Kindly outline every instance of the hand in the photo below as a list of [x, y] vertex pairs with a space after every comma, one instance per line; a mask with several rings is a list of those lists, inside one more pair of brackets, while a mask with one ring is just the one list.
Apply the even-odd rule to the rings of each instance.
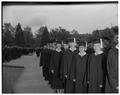
[[65, 78], [67, 78], [67, 75], [65, 75]]
[[89, 81], [87, 81], [87, 84], [89, 84]]
[[100, 88], [104, 87], [102, 86], [104, 85], [99, 85]]
[[118, 90], [119, 88], [117, 85], [116, 89]]
[[73, 83], [74, 82], [77, 80], [73, 79]]
[[54, 73], [54, 70], [51, 70], [52, 74]]

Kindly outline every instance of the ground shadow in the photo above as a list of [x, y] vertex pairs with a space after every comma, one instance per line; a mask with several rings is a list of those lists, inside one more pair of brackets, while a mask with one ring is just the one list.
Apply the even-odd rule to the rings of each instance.
[[19, 67], [9, 66], [2, 66], [2, 93], [14, 93], [14, 89], [13, 89], [16, 82], [19, 78], [22, 73], [23, 73], [24, 69], [24, 67], [20, 67], [19, 69]]

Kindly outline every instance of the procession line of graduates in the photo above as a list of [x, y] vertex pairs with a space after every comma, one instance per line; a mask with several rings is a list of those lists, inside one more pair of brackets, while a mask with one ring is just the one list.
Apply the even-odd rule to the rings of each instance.
[[[117, 36], [119, 35], [115, 35], [115, 46], [110, 49], [107, 53], [103, 49], [103, 48], [100, 37], [99, 39], [95, 39], [92, 41], [93, 45], [93, 50], [88, 48], [88, 47], [85, 41], [82, 41], [78, 40], [76, 44], [73, 38], [66, 40], [68, 41], [63, 41], [61, 45], [61, 41], [54, 41], [56, 40], [51, 41], [44, 45], [43, 49], [41, 50], [40, 59], [40, 66], [42, 67], [43, 71], [43, 77], [44, 75], [46, 81], [49, 81], [49, 83], [54, 90], [58, 93], [118, 93], [118, 49], [117, 47], [118, 43]], [[93, 51], [94, 49], [94, 53]]]
[[12, 47], [6, 46], [2, 48], [2, 62], [5, 63], [3, 62], [8, 62], [12, 60], [14, 60], [21, 57], [23, 55], [28, 55], [29, 53], [33, 53], [34, 51], [34, 49], [32, 48], [24, 48], [16, 46], [10, 46]]

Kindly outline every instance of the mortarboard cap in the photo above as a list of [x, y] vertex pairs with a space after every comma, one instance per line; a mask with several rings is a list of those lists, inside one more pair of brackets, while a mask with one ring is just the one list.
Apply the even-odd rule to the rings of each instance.
[[68, 44], [68, 40], [62, 40], [64, 44]]
[[68, 42], [74, 42], [74, 38], [68, 38]]
[[102, 37], [103, 41], [104, 40], [110, 41], [110, 38], [106, 37]]
[[93, 44], [100, 43], [101, 44], [101, 48], [103, 48], [103, 45], [102, 38], [97, 38], [99, 39], [93, 39], [92, 43], [93, 41]]
[[100, 43], [100, 39], [93, 39], [92, 42], [93, 44]]
[[46, 43], [51, 43], [53, 41], [50, 40]]
[[55, 42], [61, 44], [63, 42], [60, 40], [58, 40]]
[[85, 46], [86, 44], [86, 42], [80, 41], [78, 42], [77, 42], [79, 46]]
[[51, 42], [52, 43], [56, 42], [57, 40], [56, 39], [52, 39]]
[[83, 40], [79, 40], [78, 38], [77, 42], [78, 46], [85, 46], [85, 50], [87, 50], [87, 41]]

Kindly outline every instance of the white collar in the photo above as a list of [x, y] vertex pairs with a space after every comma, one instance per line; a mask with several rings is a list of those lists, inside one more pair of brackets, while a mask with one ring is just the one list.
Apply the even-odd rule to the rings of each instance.
[[80, 53], [81, 52], [77, 53], [82, 57], [82, 56], [86, 55], [86, 52]]
[[114, 47], [118, 49], [119, 49], [119, 45], [118, 44]]
[[97, 53], [96, 52], [93, 54], [98, 55], [99, 55], [103, 53], [103, 51], [101, 51]]
[[61, 49], [56, 49], [57, 52], [61, 52]]
[[70, 48], [70, 49], [72, 52], [76, 50], [76, 48]]

